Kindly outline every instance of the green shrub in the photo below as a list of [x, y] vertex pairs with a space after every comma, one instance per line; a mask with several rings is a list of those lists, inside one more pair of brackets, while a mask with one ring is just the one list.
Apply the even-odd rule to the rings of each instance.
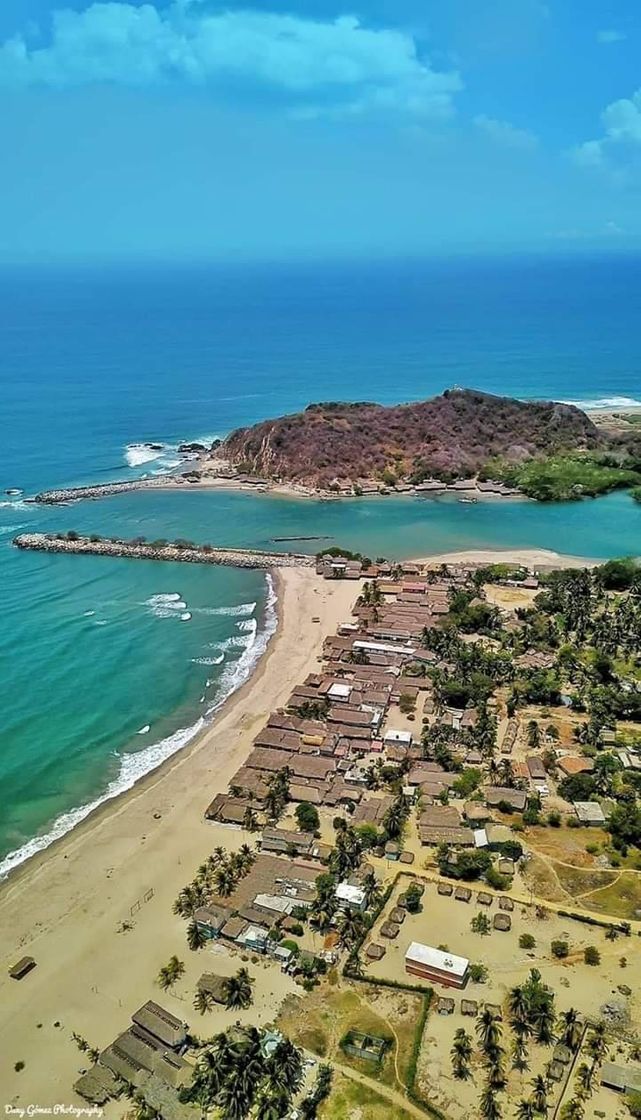
[[531, 934], [527, 933], [522, 933], [519, 938], [519, 946], [524, 949], [529, 950], [534, 949], [536, 945], [536, 941], [535, 937]]
[[599, 950], [594, 946], [587, 946], [584, 951], [584, 961], [587, 965], [596, 966], [600, 964], [601, 960], [601, 956]]
[[469, 967], [469, 975], [471, 980], [476, 983], [484, 983], [488, 977], [488, 969], [483, 963], [472, 963]]
[[569, 951], [569, 945], [567, 941], [559, 939], [551, 941], [551, 951], [554, 957], [561, 959], [567, 958]]
[[296, 956], [298, 956], [300, 952], [300, 948], [298, 944], [295, 940], [288, 939], [284, 939], [281, 943], [281, 947], [285, 948], [289, 950]]

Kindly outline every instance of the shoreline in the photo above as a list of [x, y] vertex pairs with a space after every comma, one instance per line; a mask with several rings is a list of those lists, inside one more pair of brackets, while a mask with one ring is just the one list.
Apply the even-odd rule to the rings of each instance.
[[[257, 641], [264, 639], [265, 647], [239, 684], [234, 685], [214, 702], [207, 714], [196, 719], [194, 724], [181, 728], [155, 743], [120, 756], [135, 758], [146, 749], [160, 749], [175, 736], [187, 736], [169, 754], [125, 786], [110, 793], [111, 783], [91, 802], [70, 808], [52, 821], [43, 835], [32, 837], [17, 849], [13, 849], [0, 859], [0, 869], [31, 845], [36, 845], [34, 851], [23, 856], [9, 867], [0, 871], [0, 904], [5, 886], [16, 881], [24, 870], [44, 860], [69, 838], [99, 815], [117, 808], [119, 801], [143, 787], [152, 776], [163, 777], [176, 759], [198, 748], [201, 739], [207, 736], [219, 715], [254, 682], [259, 680], [282, 625], [281, 597], [284, 589], [283, 569], [276, 567], [267, 572], [265, 627], [257, 636]], [[569, 555], [539, 548], [508, 549], [472, 549], [407, 558], [409, 562], [432, 566], [443, 564], [474, 564], [511, 563], [544, 570], [575, 567], [595, 567], [603, 560]], [[51, 837], [59, 823], [74, 816], [78, 818], [58, 835]], [[269, 613], [270, 601], [274, 609], [273, 624]], [[242, 660], [242, 654], [235, 666], [235, 672]], [[38, 841], [46, 841], [39, 847]]]
[[[234, 772], [251, 751], [253, 739], [271, 710], [285, 703], [294, 684], [316, 668], [323, 639], [349, 617], [359, 588], [351, 581], [323, 581], [310, 569], [277, 569], [272, 573], [278, 598], [275, 631], [249, 677], [221, 703], [210, 724], [184, 746], [124, 792], [98, 806], [79, 825], [15, 869], [0, 885], [0, 921], [4, 930], [0, 998], [7, 1013], [0, 1028], [0, 1049], [10, 1063], [25, 1061], [25, 1070], [8, 1076], [6, 1100], [31, 1099], [42, 1105], [70, 1099], [70, 1087], [84, 1061], [69, 1037], [76, 1030], [101, 1048], [121, 1029], [132, 1006], [149, 998], [160, 965], [184, 945], [184, 924], [171, 913], [172, 900], [217, 843], [232, 849], [252, 838], [244, 831], [204, 820], [204, 809], [216, 793], [225, 791]], [[425, 558], [426, 563], [508, 561], [563, 566], [577, 561], [543, 549], [441, 553]], [[26, 952], [35, 956], [38, 968], [20, 985], [7, 978], [7, 968]], [[184, 1020], [186, 1008], [178, 995], [163, 993], [163, 1003]], [[198, 968], [199, 954], [187, 954], [189, 968]]]
[[[227, 703], [245, 688], [260, 671], [262, 663], [269, 654], [270, 646], [278, 631], [280, 623], [279, 603], [281, 594], [281, 584], [278, 568], [266, 573], [266, 589], [264, 625], [250, 646], [245, 649], [233, 666], [233, 673], [227, 687], [214, 699], [205, 714], [194, 712], [195, 718], [193, 723], [177, 729], [158, 741], [119, 755], [121, 768], [119, 774], [91, 801], [67, 810], [51, 821], [45, 833], [31, 838], [18, 848], [10, 851], [0, 859], [0, 900], [3, 886], [18, 877], [21, 871], [39, 859], [43, 859], [59, 845], [99, 814], [129, 795], [153, 775], [158, 774], [182, 753], [197, 745], [199, 738], [205, 735]], [[160, 752], [172, 745], [159, 761], [151, 765], [142, 773], [129, 780], [122, 774], [128, 759], [136, 760], [146, 752]], [[256, 657], [243, 666], [243, 658], [261, 642], [265, 644]], [[12, 866], [3, 868], [11, 860]], [[112, 788], [117, 782], [120, 788]], [[235, 679], [240, 669], [240, 678]], [[32, 845], [34, 850], [26, 851]]]
[[[274, 572], [279, 594], [276, 631], [250, 677], [222, 705], [211, 723], [189, 743], [121, 795], [101, 805], [77, 827], [21, 865], [0, 884], [0, 920], [4, 932], [0, 978], [0, 1000], [6, 1013], [0, 1026], [0, 1049], [7, 1063], [6, 1100], [29, 1099], [43, 1105], [71, 1099], [70, 1087], [84, 1061], [69, 1037], [75, 1030], [102, 1047], [121, 1029], [130, 1004], [148, 999], [163, 960], [184, 945], [184, 924], [171, 913], [172, 900], [217, 843], [233, 849], [251, 836], [204, 820], [204, 810], [216, 792], [226, 789], [230, 779], [249, 752], [271, 709], [286, 702], [294, 682], [316, 667], [322, 641], [350, 612], [355, 590], [351, 581], [320, 581], [308, 568]], [[6, 970], [27, 951], [38, 963], [26, 984], [9, 980]], [[162, 999], [183, 1019], [187, 1010], [174, 995]], [[24, 1071], [13, 1074], [14, 1062], [25, 1061]]]

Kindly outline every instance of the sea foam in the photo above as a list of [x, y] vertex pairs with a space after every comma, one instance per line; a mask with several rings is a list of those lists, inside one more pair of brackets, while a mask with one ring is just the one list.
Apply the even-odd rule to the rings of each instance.
[[584, 411], [607, 410], [623, 410], [631, 408], [641, 408], [641, 400], [625, 396], [610, 396], [612, 397], [590, 398], [585, 400], [573, 399], [565, 400], [561, 402], [567, 404], [576, 406]]
[[[32, 856], [44, 850], [78, 825], [101, 805], [133, 787], [138, 781], [184, 747], [207, 725], [229, 697], [247, 680], [266, 648], [277, 627], [276, 594], [272, 578], [269, 572], [266, 577], [268, 592], [266, 602], [264, 626], [260, 632], [254, 631], [240, 639], [244, 647], [241, 656], [226, 669], [221, 676], [215, 701], [193, 725], [178, 730], [171, 735], [137, 752], [121, 755], [119, 773], [109, 784], [103, 794], [87, 804], [60, 815], [46, 834], [33, 838], [19, 848], [9, 853], [0, 863], [0, 879], [4, 878], [13, 870]], [[222, 658], [194, 659], [198, 664], [221, 664]]]
[[44, 850], [78, 825], [101, 805], [133, 787], [135, 783], [187, 744], [205, 725], [205, 719], [201, 718], [191, 727], [180, 729], [164, 739], [138, 752], [120, 756], [120, 766], [118, 774], [109, 784], [103, 794], [87, 804], [60, 815], [46, 834], [32, 839], [21, 847], [9, 853], [0, 863], [0, 879], [4, 878], [13, 870], [32, 856]]

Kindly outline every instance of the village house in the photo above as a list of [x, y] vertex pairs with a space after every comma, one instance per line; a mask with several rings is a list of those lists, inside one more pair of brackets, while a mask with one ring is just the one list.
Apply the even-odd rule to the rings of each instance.
[[520, 812], [526, 808], [527, 802], [527, 797], [526, 792], [509, 787], [487, 786], [484, 790], [487, 805], [494, 809], [504, 804], [508, 806], [512, 810]]
[[438, 984], [447, 987], [463, 988], [467, 981], [469, 969], [469, 960], [465, 958], [413, 941], [408, 947], [405, 954], [405, 968], [406, 972], [429, 982]]

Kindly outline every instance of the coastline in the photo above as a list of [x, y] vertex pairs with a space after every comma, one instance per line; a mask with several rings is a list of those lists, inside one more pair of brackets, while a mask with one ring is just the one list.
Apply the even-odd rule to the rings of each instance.
[[[72, 1099], [70, 1087], [85, 1061], [70, 1037], [75, 1030], [101, 1049], [118, 1032], [134, 1007], [151, 997], [159, 967], [176, 951], [185, 957], [190, 991], [208, 957], [187, 951], [183, 922], [172, 914], [173, 899], [217, 844], [233, 850], [253, 837], [239, 829], [204, 820], [204, 809], [217, 792], [222, 792], [252, 747], [252, 740], [272, 709], [284, 705], [294, 684], [316, 668], [323, 639], [349, 616], [359, 588], [351, 581], [322, 581], [308, 568], [273, 571], [278, 599], [274, 634], [249, 677], [220, 704], [212, 722], [188, 743], [124, 792], [99, 806], [75, 828], [17, 868], [0, 886], [0, 922], [4, 932], [0, 978], [0, 1000], [6, 1013], [0, 1026], [0, 1050], [7, 1060], [6, 1101], [30, 1100], [46, 1106]], [[583, 562], [545, 549], [481, 550], [435, 554], [422, 560], [431, 565], [450, 562], [485, 563], [502, 560], [550, 568]], [[20, 985], [8, 978], [7, 969], [25, 952], [35, 957], [38, 966]], [[265, 986], [260, 1013], [271, 1022], [281, 993], [276, 993], [261, 969], [256, 983]], [[173, 991], [163, 993], [163, 1004], [183, 1020], [192, 1013], [184, 995]], [[12, 1072], [15, 1062], [26, 1062], [20, 1074]]]
[[[257, 639], [263, 645], [254, 661], [245, 667], [242, 656], [234, 667], [234, 677], [240, 670], [241, 680], [236, 684], [233, 679], [204, 716], [147, 748], [164, 756], [143, 773], [126, 778], [121, 775], [90, 803], [77, 806], [52, 821], [47, 832], [28, 841], [19, 849], [8, 852], [0, 861], [0, 904], [5, 886], [17, 882], [25, 871], [42, 863], [67, 839], [117, 807], [122, 799], [144, 789], [146, 783], [164, 778], [178, 758], [198, 750], [213, 728], [218, 717], [229, 710], [230, 705], [255, 683], [259, 681], [266, 668], [269, 656], [280, 634], [282, 625], [281, 596], [286, 586], [285, 571], [302, 570], [313, 576], [311, 569], [273, 568], [267, 575], [267, 591], [264, 626]], [[546, 570], [578, 566], [593, 567], [603, 561], [597, 559], [560, 554], [555, 551], [537, 548], [524, 549], [472, 549], [408, 558], [412, 561], [429, 566], [451, 563], [475, 564], [510, 563]], [[123, 759], [136, 759], [143, 751], [124, 754]]]
[[[78, 1031], [102, 1047], [118, 1031], [130, 1005], [147, 999], [161, 963], [184, 944], [183, 923], [171, 915], [171, 904], [177, 893], [217, 843], [234, 849], [248, 834], [204, 821], [204, 810], [217, 791], [222, 790], [251, 748], [252, 739], [274, 707], [284, 704], [294, 682], [316, 667], [321, 641], [349, 614], [356, 591], [352, 582], [320, 582], [310, 569], [288, 569], [274, 573], [279, 597], [275, 634], [250, 677], [224, 702], [211, 723], [188, 744], [118, 797], [102, 804], [78, 826], [16, 869], [0, 886], [0, 920], [4, 933], [0, 979], [0, 1000], [6, 1012], [0, 1031], [0, 1051], [10, 1063], [25, 1061], [21, 1074], [6, 1073], [7, 1101], [24, 1095], [42, 1105], [70, 1099], [70, 1087], [83, 1060], [70, 1038], [71, 1031]], [[7, 977], [7, 968], [27, 951], [39, 962], [27, 983], [18, 985]], [[176, 997], [164, 998], [183, 1019], [187, 1010]], [[122, 923], [131, 921], [133, 928], [124, 933]]]

